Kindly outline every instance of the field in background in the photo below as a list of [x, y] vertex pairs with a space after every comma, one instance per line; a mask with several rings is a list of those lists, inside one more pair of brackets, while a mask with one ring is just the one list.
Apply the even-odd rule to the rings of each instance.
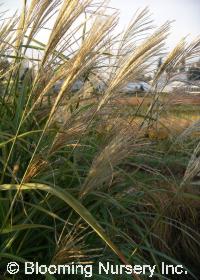
[[[159, 139], [166, 138], [172, 136], [177, 136], [183, 132], [195, 122], [200, 121], [200, 96], [196, 96], [184, 94], [162, 93], [159, 101], [162, 105], [162, 110], [159, 115], [159, 121], [154, 128], [151, 128], [150, 137], [154, 137]], [[127, 109], [130, 111], [136, 112], [141, 105], [142, 109], [137, 113], [140, 114], [144, 107], [149, 106], [153, 102], [153, 98], [148, 95], [146, 97], [141, 94], [138, 96], [120, 98], [115, 101], [123, 106], [127, 106]], [[142, 121], [142, 117], [134, 118], [134, 122], [140, 123]], [[198, 132], [194, 132], [193, 136], [200, 136], [200, 128]]]

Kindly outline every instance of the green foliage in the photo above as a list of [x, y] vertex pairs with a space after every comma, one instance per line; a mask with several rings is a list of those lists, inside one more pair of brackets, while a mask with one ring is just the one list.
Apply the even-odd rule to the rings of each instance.
[[199, 68], [191, 67], [188, 72], [188, 79], [191, 81], [199, 81], [200, 79], [200, 70]]

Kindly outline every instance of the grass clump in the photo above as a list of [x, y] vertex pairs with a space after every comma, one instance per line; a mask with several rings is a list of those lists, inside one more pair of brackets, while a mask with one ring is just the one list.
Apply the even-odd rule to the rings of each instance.
[[[127, 114], [127, 107], [117, 102], [124, 86], [130, 81], [139, 81], [143, 75], [155, 70], [157, 58], [163, 50], [170, 26], [169, 22], [154, 30], [148, 9], [137, 12], [126, 31], [117, 35], [114, 31], [118, 21], [118, 13], [107, 7], [104, 1], [98, 4], [91, 0], [53, 1], [41, 0], [32, 0], [30, 4], [25, 1], [21, 14], [3, 22], [0, 28], [1, 39], [0, 46], [0, 181], [0, 243], [1, 275], [6, 279], [23, 279], [24, 275], [23, 269], [16, 275], [9, 276], [6, 270], [6, 264], [11, 260], [22, 264], [26, 261], [37, 261], [41, 264], [69, 264], [73, 262], [97, 265], [99, 261], [120, 264], [148, 264], [157, 266], [155, 279], [177, 279], [162, 274], [159, 268], [162, 261], [172, 264], [182, 263], [191, 279], [198, 279], [199, 241], [199, 167], [199, 151], [198, 138], [192, 138], [194, 124], [190, 125], [186, 132], [168, 139], [149, 136], [149, 131], [161, 122], [163, 108], [167, 108], [159, 87], [161, 78], [167, 73], [169, 83], [173, 72], [181, 63], [184, 58], [189, 64], [194, 57], [199, 55], [199, 39], [189, 44], [182, 40], [167, 56], [162, 66], [158, 69], [152, 84], [151, 102], [149, 106], [142, 102]], [[48, 41], [44, 44], [38, 40], [37, 34], [46, 30], [50, 17], [54, 18], [53, 25], [49, 33]], [[101, 85], [100, 90], [93, 87], [88, 98], [87, 84], [94, 80]], [[147, 279], [148, 275], [133, 274], [126, 279]], [[94, 279], [118, 279], [112, 275], [101, 277], [95, 273]], [[83, 279], [82, 275], [68, 275], [68, 279]], [[75, 93], [73, 88], [74, 84], [81, 81], [82, 85]], [[45, 275], [46, 279], [53, 279], [49, 275]], [[45, 279], [41, 274], [37, 279]], [[59, 90], [54, 90], [59, 83]], [[138, 119], [138, 112], [143, 115]]]

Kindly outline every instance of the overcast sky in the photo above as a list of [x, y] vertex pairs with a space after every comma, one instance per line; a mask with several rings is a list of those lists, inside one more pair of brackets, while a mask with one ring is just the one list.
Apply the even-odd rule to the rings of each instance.
[[[200, 0], [110, 0], [110, 6], [114, 7], [119, 9], [121, 13], [120, 20], [120, 27], [124, 28], [123, 27], [128, 24], [134, 13], [138, 8], [143, 8], [148, 6], [153, 15], [156, 25], [160, 25], [167, 20], [175, 20], [172, 26], [171, 34], [168, 40], [168, 45], [171, 47], [178, 42], [180, 38], [186, 35], [190, 35], [189, 38], [193, 38], [200, 34]], [[23, 2], [23, 0], [0, 0], [0, 3], [4, 3], [4, 7], [13, 11], [17, 10]]]

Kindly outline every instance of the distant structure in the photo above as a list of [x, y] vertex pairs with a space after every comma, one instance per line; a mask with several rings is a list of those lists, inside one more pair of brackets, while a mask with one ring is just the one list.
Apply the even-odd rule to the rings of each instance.
[[[81, 91], [82, 91], [83, 96], [84, 98], [88, 98], [92, 96], [94, 94], [99, 94], [105, 90], [106, 88], [106, 84], [102, 81], [94, 76], [92, 76], [87, 79], [85, 79], [82, 77], [75, 81], [71, 87], [70, 90], [70, 92], [75, 94]], [[58, 93], [60, 90], [64, 81], [65, 80], [58, 80], [53, 87], [53, 91], [54, 93]]]
[[193, 63], [190, 67], [186, 66], [185, 59], [183, 59], [177, 69], [174, 69], [172, 77], [170, 78], [170, 82], [168, 82], [168, 74], [171, 72], [165, 72], [167, 73], [163, 74], [158, 83], [158, 89], [163, 91], [164, 92], [178, 92], [192, 94], [200, 94], [200, 61]]
[[127, 94], [131, 95], [132, 94], [142, 92], [149, 92], [151, 91], [151, 87], [149, 83], [142, 81], [138, 81], [140, 82], [131, 82], [127, 83], [127, 85], [122, 88], [121, 92]]

